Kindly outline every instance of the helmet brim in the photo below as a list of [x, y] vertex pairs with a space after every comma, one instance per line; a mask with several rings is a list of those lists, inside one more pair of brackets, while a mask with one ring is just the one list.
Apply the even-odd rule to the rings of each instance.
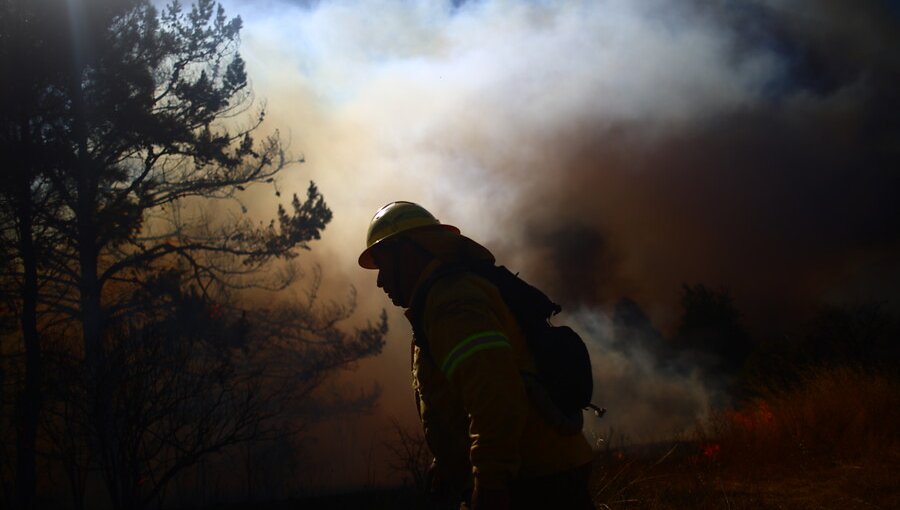
[[454, 226], [446, 224], [435, 224], [417, 227], [409, 229], [389, 235], [377, 241], [363, 251], [358, 258], [358, 263], [362, 268], [369, 269], [379, 269], [372, 254], [372, 250], [377, 246], [387, 240], [396, 238], [412, 232], [417, 232], [427, 230], [444, 230], [449, 231], [455, 234], [460, 234], [460, 230]]

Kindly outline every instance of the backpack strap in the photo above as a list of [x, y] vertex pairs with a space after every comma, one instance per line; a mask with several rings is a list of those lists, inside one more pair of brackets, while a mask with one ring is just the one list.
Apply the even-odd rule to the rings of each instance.
[[[431, 289], [436, 282], [451, 275], [470, 272], [485, 279], [498, 288], [502, 298], [526, 333], [530, 330], [538, 330], [549, 326], [548, 318], [560, 312], [561, 307], [550, 299], [541, 291], [522, 280], [504, 266], [497, 266], [491, 261], [482, 261], [478, 260], [445, 264], [436, 269], [419, 287], [411, 300], [409, 317], [413, 330], [415, 344], [430, 357], [430, 350], [424, 331], [423, 318], [425, 301]], [[530, 335], [526, 334], [526, 341], [530, 341]]]
[[437, 268], [418, 288], [411, 301], [409, 309], [409, 317], [413, 332], [415, 345], [428, 357], [431, 358], [431, 354], [429, 344], [424, 333], [424, 308], [426, 300], [431, 289], [438, 281], [446, 277], [464, 272], [468, 270], [467, 266], [460, 264], [446, 264]]

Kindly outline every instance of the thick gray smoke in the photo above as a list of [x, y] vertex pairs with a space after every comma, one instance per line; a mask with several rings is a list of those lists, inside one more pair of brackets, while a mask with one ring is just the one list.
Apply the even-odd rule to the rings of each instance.
[[698, 368], [685, 370], [681, 367], [668, 367], [662, 364], [658, 354], [653, 351], [655, 343], [662, 340], [651, 329], [636, 327], [621, 320], [596, 311], [583, 310], [570, 316], [570, 323], [586, 341], [592, 360], [595, 381], [594, 402], [608, 410], [604, 417], [598, 420], [587, 412], [585, 434], [599, 448], [609, 446], [615, 448], [623, 445], [682, 437], [707, 416], [717, 389], [704, 381]]

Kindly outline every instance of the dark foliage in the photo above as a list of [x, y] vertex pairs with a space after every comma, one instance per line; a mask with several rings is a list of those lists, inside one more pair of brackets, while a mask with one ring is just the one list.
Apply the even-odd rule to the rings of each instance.
[[[19, 506], [30, 507], [36, 499], [37, 453], [63, 465], [76, 507], [82, 507], [91, 474], [100, 473], [114, 508], [138, 508], [162, 499], [167, 482], [202, 458], [241, 442], [258, 441], [296, 428], [284, 418], [296, 403], [306, 401], [330, 373], [380, 351], [387, 321], [346, 334], [335, 325], [349, 316], [354, 304], [322, 306], [315, 301], [317, 278], [306, 302], [258, 308], [240, 305], [244, 288], [283, 289], [301, 274], [291, 262], [319, 236], [333, 216], [317, 187], [311, 182], [304, 197], [294, 196], [289, 207], [279, 206], [269, 224], [252, 221], [241, 198], [250, 186], [266, 185], [279, 197], [276, 177], [292, 164], [277, 133], [257, 137], [266, 113], [255, 106], [239, 51], [240, 18], [229, 18], [213, 0], [199, 0], [187, 9], [173, 1], [159, 12], [150, 0], [9, 0], [0, 2], [0, 156], [0, 229], [3, 329], [4, 352], [2, 405], [14, 411], [15, 448], [15, 463], [1, 457], [4, 479], [14, 475]], [[40, 452], [41, 432], [50, 451]]]
[[679, 348], [688, 350], [696, 354], [703, 367], [712, 374], [734, 374], [743, 366], [752, 349], [750, 340], [740, 323], [740, 315], [728, 290], [712, 290], [703, 285], [688, 286], [683, 284], [681, 295], [682, 315], [675, 341]]
[[853, 367], [868, 372], [878, 372], [895, 375], [900, 367], [900, 320], [881, 303], [866, 303], [854, 305], [822, 307], [806, 324], [798, 325], [796, 330], [779, 337], [761, 341], [748, 361], [745, 373], [745, 384], [749, 389], [790, 388], [800, 383], [803, 374], [812, 370], [824, 368]]

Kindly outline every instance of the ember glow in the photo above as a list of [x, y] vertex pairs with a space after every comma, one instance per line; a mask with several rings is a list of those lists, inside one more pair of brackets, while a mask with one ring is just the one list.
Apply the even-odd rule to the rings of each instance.
[[736, 411], [730, 411], [725, 414], [726, 420], [732, 424], [732, 426], [748, 430], [763, 430], [774, 425], [775, 420], [775, 416], [768, 404], [764, 401], [758, 401], [755, 407], [748, 410]]
[[703, 456], [709, 459], [714, 459], [718, 455], [721, 450], [721, 445], [714, 443], [707, 444], [701, 445], [701, 449]]

